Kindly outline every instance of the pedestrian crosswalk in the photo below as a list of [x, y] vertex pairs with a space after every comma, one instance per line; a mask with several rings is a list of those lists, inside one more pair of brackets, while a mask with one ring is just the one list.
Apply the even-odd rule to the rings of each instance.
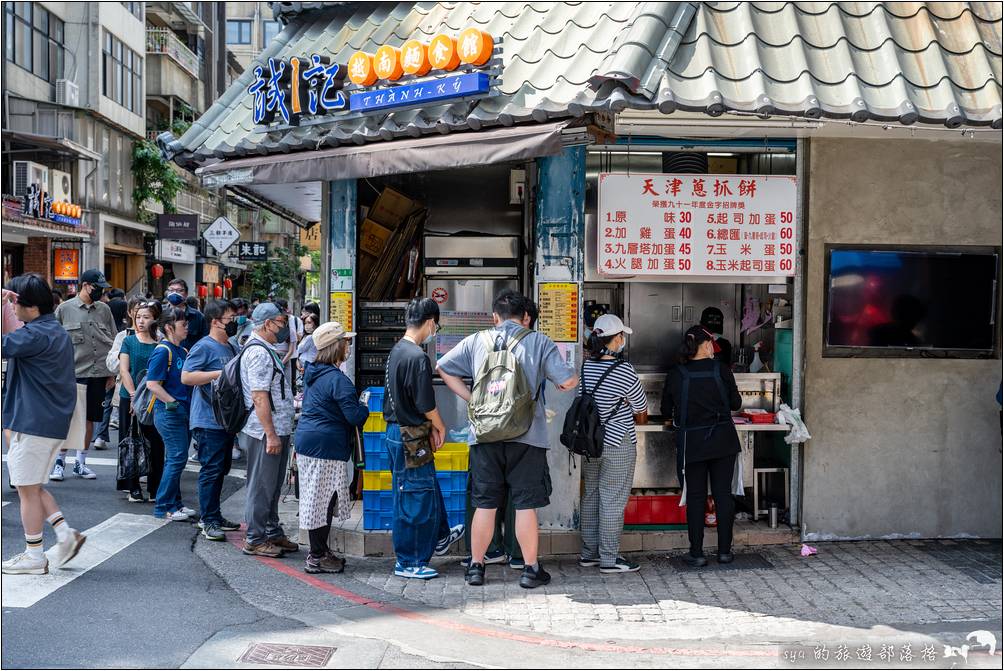
[[[117, 466], [118, 462], [116, 458], [87, 456], [86, 463], [91, 466]], [[246, 479], [246, 470], [231, 468], [227, 476]], [[188, 462], [185, 467], [185, 471], [196, 473], [200, 472], [200, 466], [198, 463]], [[71, 465], [76, 463], [76, 459], [72, 452], [66, 456], [67, 465]], [[2, 457], [3, 461], [7, 462], [7, 456], [5, 453]]]
[[[164, 520], [159, 520], [149, 515], [118, 513], [83, 532], [88, 538], [77, 557], [61, 569], [50, 569], [50, 573], [42, 575], [5, 576], [0, 597], [3, 608], [27, 608], [76, 579], [155, 530], [168, 523]], [[51, 566], [54, 559], [51, 548], [47, 553]]]

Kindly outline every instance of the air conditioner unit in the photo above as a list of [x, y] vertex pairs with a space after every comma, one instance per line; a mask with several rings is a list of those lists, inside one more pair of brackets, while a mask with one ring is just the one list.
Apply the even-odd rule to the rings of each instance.
[[22, 196], [26, 194], [32, 184], [38, 184], [40, 189], [45, 190], [49, 189], [49, 170], [47, 166], [28, 161], [13, 161], [14, 173], [14, 195], [18, 196]]
[[70, 173], [54, 169], [50, 171], [50, 183], [49, 192], [54, 201], [59, 201], [72, 202], [72, 182]]
[[79, 89], [77, 85], [74, 81], [66, 79], [56, 79], [56, 100], [57, 104], [77, 107], [79, 104]]

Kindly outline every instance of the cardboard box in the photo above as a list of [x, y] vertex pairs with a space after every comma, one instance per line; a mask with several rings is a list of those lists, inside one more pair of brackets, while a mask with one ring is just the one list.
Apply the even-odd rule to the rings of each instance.
[[393, 189], [388, 187], [383, 190], [371, 209], [368, 213], [368, 218], [393, 230], [418, 206], [416, 202]]
[[378, 258], [382, 253], [393, 231], [371, 219], [365, 219], [359, 233], [359, 246], [362, 251]]

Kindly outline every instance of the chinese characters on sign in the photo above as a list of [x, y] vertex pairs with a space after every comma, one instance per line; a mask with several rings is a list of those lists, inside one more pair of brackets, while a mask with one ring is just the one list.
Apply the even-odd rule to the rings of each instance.
[[565, 342], [574, 343], [578, 342], [579, 306], [578, 285], [574, 283], [558, 283], [551, 282], [540, 284], [538, 289], [539, 309], [539, 321], [538, 330], [548, 336], [553, 342]]
[[214, 249], [218, 255], [223, 255], [240, 236], [239, 231], [231, 224], [227, 218], [220, 216], [202, 233], [203, 237]]
[[238, 246], [239, 261], [268, 261], [270, 242], [240, 242]]
[[171, 213], [158, 215], [158, 238], [164, 240], [196, 240], [198, 237], [198, 216], [194, 215]]
[[345, 331], [351, 331], [353, 327], [353, 296], [352, 292], [345, 292], [337, 291], [335, 292], [330, 292], [329, 315], [331, 320], [340, 323]]
[[58, 223], [76, 226], [81, 225], [82, 210], [80, 206], [61, 201], [55, 201], [49, 193], [42, 190], [36, 182], [29, 186], [22, 199], [22, 212], [25, 216], [54, 221]]
[[80, 252], [78, 249], [56, 248], [52, 250], [53, 252], [53, 259], [54, 265], [53, 280], [59, 282], [77, 282], [79, 279], [79, 258]]
[[255, 124], [272, 123], [278, 116], [286, 124], [299, 125], [301, 116], [311, 116], [346, 109], [346, 99], [342, 91], [347, 69], [342, 65], [330, 62], [327, 57], [314, 54], [308, 59], [293, 57], [287, 60], [269, 59], [267, 71], [262, 65], [254, 68], [255, 79], [247, 91], [253, 98], [253, 120]]
[[599, 207], [597, 227], [598, 273], [611, 276], [658, 275], [739, 276], [794, 276], [797, 179], [793, 176], [674, 174], [603, 174], [599, 175]]

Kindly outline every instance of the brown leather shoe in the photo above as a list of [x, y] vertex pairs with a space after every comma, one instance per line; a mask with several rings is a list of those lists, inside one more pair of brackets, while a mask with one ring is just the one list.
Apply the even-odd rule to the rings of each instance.
[[243, 553], [248, 555], [269, 557], [274, 558], [278, 558], [283, 556], [283, 549], [272, 542], [268, 541], [264, 541], [256, 544], [245, 543], [242, 549]]
[[284, 536], [277, 538], [269, 539], [269, 542], [280, 549], [285, 552], [295, 552], [299, 551], [299, 545], [284, 535]]

